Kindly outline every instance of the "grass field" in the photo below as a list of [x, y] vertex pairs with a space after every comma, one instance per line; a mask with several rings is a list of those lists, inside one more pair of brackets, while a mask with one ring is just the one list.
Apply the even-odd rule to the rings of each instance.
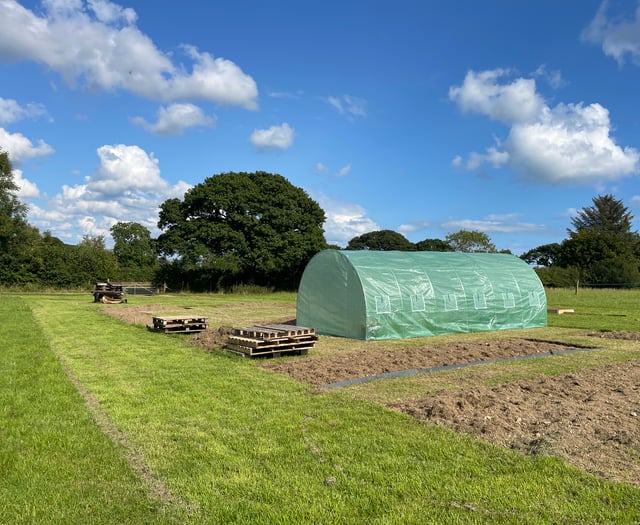
[[[286, 377], [260, 369], [256, 362], [220, 352], [207, 353], [186, 344], [183, 337], [159, 335], [104, 315], [89, 295], [0, 296], [0, 303], [0, 491], [0, 523], [419, 523], [640, 523], [640, 489], [627, 485], [603, 481], [569, 466], [556, 458], [523, 456], [386, 409], [379, 403], [395, 395], [379, 382], [370, 392], [342, 391], [320, 394]], [[576, 315], [549, 316], [549, 327], [537, 330], [535, 335], [575, 341], [583, 330], [639, 330], [640, 291], [549, 290], [549, 307], [576, 309]], [[167, 307], [192, 307], [209, 314], [212, 324], [243, 325], [255, 315], [276, 318], [295, 311], [295, 294], [256, 295], [169, 295], [129, 300]], [[593, 366], [592, 358], [552, 358], [543, 362], [487, 366], [487, 381], [503, 381], [526, 374], [553, 374], [567, 367]], [[620, 361], [636, 358], [627, 345], [611, 342], [606, 359]], [[331, 338], [335, 352], [368, 343]], [[394, 388], [411, 389], [411, 379], [394, 382]], [[455, 375], [439, 374], [433, 380], [450, 383]]]

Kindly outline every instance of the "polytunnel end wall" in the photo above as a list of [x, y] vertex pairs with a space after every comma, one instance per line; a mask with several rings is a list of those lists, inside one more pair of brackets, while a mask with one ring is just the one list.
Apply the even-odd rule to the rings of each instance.
[[361, 285], [358, 276], [351, 263], [339, 250], [325, 250], [315, 255], [304, 270], [298, 291], [296, 313], [298, 325], [312, 327], [320, 334], [359, 339], [365, 339], [365, 331], [366, 319]]

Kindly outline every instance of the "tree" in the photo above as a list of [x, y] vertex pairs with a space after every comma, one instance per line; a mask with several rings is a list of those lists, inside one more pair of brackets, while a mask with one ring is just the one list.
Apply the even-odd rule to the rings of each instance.
[[550, 244], [542, 245], [532, 249], [520, 256], [525, 262], [538, 266], [547, 267], [554, 265], [558, 257], [561, 247], [560, 243], [552, 243]]
[[75, 263], [78, 285], [81, 286], [88, 286], [93, 284], [97, 281], [105, 281], [109, 279], [113, 280], [118, 275], [118, 266], [113, 252], [107, 249], [105, 243], [103, 236], [90, 237], [85, 235], [82, 240], [74, 249]]
[[496, 253], [497, 251], [495, 246], [491, 241], [489, 237], [486, 233], [480, 231], [460, 230], [460, 231], [446, 235], [445, 241], [452, 247], [454, 251], [471, 253], [482, 252]]
[[577, 267], [580, 271], [580, 281], [592, 284], [615, 284], [640, 282], [640, 274], [638, 270], [638, 260], [633, 251], [633, 245], [628, 242], [627, 236], [609, 232], [604, 232], [593, 229], [584, 229], [574, 234], [570, 239], [563, 240], [557, 259], [557, 264], [563, 268]]
[[640, 247], [640, 237], [637, 232], [631, 231], [633, 216], [620, 200], [615, 199], [612, 195], [600, 195], [592, 199], [593, 205], [580, 210], [571, 222], [574, 229], [567, 229], [570, 237], [562, 242], [556, 261], [558, 265], [565, 268], [574, 267], [579, 268], [581, 281], [592, 284], [606, 284], [635, 283], [640, 281], [639, 263]]
[[415, 242], [416, 251], [426, 251], [449, 252], [454, 251], [451, 245], [447, 242], [440, 239], [425, 239], [416, 243]]
[[609, 233], [619, 235], [626, 235], [631, 233], [631, 228], [633, 216], [620, 200], [615, 199], [612, 195], [600, 195], [592, 199], [593, 206], [585, 207], [577, 212], [577, 215], [571, 220], [574, 230], [568, 229], [568, 232], [571, 237], [585, 230], [589, 230], [601, 233]]
[[158, 263], [154, 241], [148, 228], [138, 223], [132, 222], [118, 222], [110, 228], [114, 244], [113, 252], [120, 267], [121, 278], [127, 280], [152, 280]]
[[230, 172], [211, 176], [185, 193], [184, 200], [170, 199], [161, 204], [158, 226], [163, 232], [158, 239], [159, 253], [174, 259], [173, 266], [181, 268], [181, 277], [189, 282], [199, 281], [200, 289], [207, 283], [208, 290], [239, 283], [251, 283], [282, 288], [295, 288], [308, 261], [314, 254], [326, 247], [322, 226], [325, 220], [324, 210], [300, 188], [296, 187], [280, 175], [263, 172], [245, 173]]
[[407, 251], [415, 251], [415, 246], [400, 233], [390, 230], [382, 230], [367, 233], [353, 238], [349, 242], [346, 248], [348, 250], [375, 250], [388, 251], [392, 250]]
[[27, 207], [17, 197], [18, 188], [13, 179], [13, 168], [8, 154], [0, 149], [0, 282], [7, 284], [22, 284], [36, 281], [40, 261], [38, 257], [37, 250], [40, 235], [37, 229], [29, 225], [26, 220]]

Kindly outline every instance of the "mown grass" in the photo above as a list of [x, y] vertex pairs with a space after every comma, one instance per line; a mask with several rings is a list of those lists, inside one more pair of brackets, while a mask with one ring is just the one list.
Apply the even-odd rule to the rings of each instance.
[[79, 393], [68, 379], [36, 323], [28, 306], [20, 298], [1, 296], [0, 301], [0, 455], [0, 523], [151, 523], [179, 517], [166, 508], [163, 502], [151, 496], [147, 487], [124, 458], [122, 448], [109, 439], [96, 424]]
[[[17, 388], [25, 398], [19, 427], [32, 445], [23, 445], [14, 455], [29, 458], [35, 467], [15, 468], [13, 478], [0, 478], [1, 499], [17, 502], [3, 509], [2, 521], [45, 523], [469, 523], [630, 523], [640, 521], [640, 490], [621, 484], [604, 482], [552, 458], [527, 458], [388, 410], [375, 403], [354, 399], [348, 390], [319, 395], [293, 380], [259, 369], [255, 362], [216, 352], [209, 354], [185, 344], [179, 337], [158, 334], [108, 318], [85, 296], [32, 296], [24, 299], [33, 310], [37, 326], [18, 299], [1, 297], [4, 324], [14, 325], [13, 311], [22, 312], [18, 329], [3, 328], [11, 354], [3, 352], [3, 395], [9, 397]], [[186, 296], [157, 298], [158, 302], [194, 307], [216, 307], [228, 303], [281, 300], [275, 297]], [[33, 356], [18, 367], [9, 363], [37, 349], [48, 371], [45, 375], [33, 367]], [[48, 449], [52, 431], [70, 434], [56, 456]], [[165, 486], [171, 497], [154, 499], [154, 481]], [[23, 517], [27, 502], [37, 506], [36, 521]], [[15, 416], [3, 410], [3, 428], [13, 428]], [[78, 389], [100, 404], [83, 405]], [[90, 407], [98, 420], [106, 418], [102, 433], [90, 416]], [[77, 381], [77, 390], [62, 370], [69, 369]], [[45, 477], [29, 477], [39, 469], [51, 471]], [[281, 301], [292, 303], [294, 296], [284, 296]], [[41, 512], [50, 507], [51, 519]], [[56, 499], [62, 485], [65, 495]]]

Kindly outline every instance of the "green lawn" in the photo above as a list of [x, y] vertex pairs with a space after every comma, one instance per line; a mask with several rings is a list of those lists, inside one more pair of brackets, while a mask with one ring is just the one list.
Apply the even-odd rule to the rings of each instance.
[[[165, 336], [106, 317], [88, 296], [0, 296], [0, 427], [1, 447], [0, 508], [0, 523], [532, 523], [640, 523], [640, 489], [600, 480], [552, 458], [529, 458], [413, 419], [366, 400], [355, 399], [350, 390], [319, 394], [292, 380], [258, 368], [254, 361], [218, 352], [208, 353], [186, 345], [180, 336]], [[583, 291], [577, 297], [549, 292], [549, 306], [585, 308], [594, 328], [611, 318], [633, 330], [633, 312], [640, 294], [610, 301], [624, 317], [611, 317], [600, 295], [591, 304]], [[214, 309], [254, 303], [295, 304], [295, 294], [270, 296], [186, 295], [136, 299], [160, 304]], [[580, 316], [555, 316], [549, 320], [554, 337], [576, 337], [577, 330], [563, 327]], [[517, 373], [517, 363], [508, 372]]]

